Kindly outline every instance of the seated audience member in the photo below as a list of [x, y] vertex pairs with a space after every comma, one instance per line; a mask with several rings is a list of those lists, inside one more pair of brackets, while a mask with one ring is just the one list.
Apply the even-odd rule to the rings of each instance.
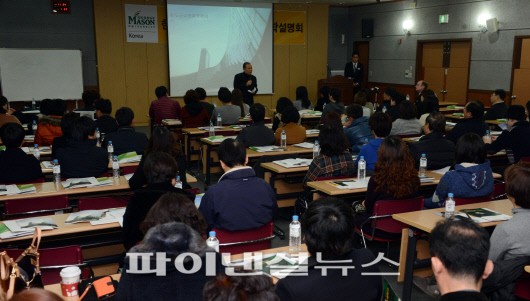
[[4, 124], [9, 123], [16, 123], [20, 124], [20, 122], [16, 116], [11, 115], [11, 109], [8, 101], [6, 97], [2, 96], [0, 98], [0, 129]]
[[[354, 227], [353, 210], [341, 199], [325, 198], [311, 203], [301, 220], [301, 232], [304, 238], [310, 256], [307, 260], [307, 277], [288, 276], [279, 280], [276, 286], [276, 292], [282, 301], [299, 300], [345, 300], [376, 301], [381, 300], [382, 292], [382, 277], [378, 276], [379, 270], [378, 265], [362, 266], [375, 260], [373, 253], [367, 248], [358, 249], [354, 248]], [[374, 276], [363, 276], [362, 273], [374, 273]], [[324, 271], [328, 274], [323, 275]]]
[[345, 108], [340, 98], [341, 94], [340, 90], [336, 88], [331, 88], [333, 89], [330, 89], [329, 99], [329, 103], [324, 107], [321, 120], [325, 117], [325, 115], [331, 112], [336, 112], [339, 116], [345, 113]]
[[94, 121], [86, 116], [77, 118], [73, 122], [70, 143], [66, 146], [56, 150], [56, 156], [61, 167], [61, 177], [66, 178], [97, 177], [103, 175], [108, 169], [108, 164], [109, 160], [107, 150], [96, 146], [96, 140], [90, 139], [94, 134], [95, 130]]
[[155, 89], [155, 94], [157, 99], [152, 101], [149, 110], [149, 115], [153, 126], [162, 124], [162, 119], [180, 119], [181, 115], [181, 108], [179, 102], [169, 98], [167, 88], [164, 86], [160, 86]]
[[215, 109], [214, 105], [213, 105], [206, 100], [207, 95], [205, 90], [201, 87], [198, 87], [194, 90], [198, 93], [199, 97], [200, 104], [206, 109], [209, 117], [211, 119], [213, 113], [214, 107]]
[[356, 172], [354, 162], [352, 158], [352, 154], [348, 151], [348, 141], [343, 130], [339, 115], [335, 112], [331, 112], [323, 117], [318, 138], [321, 150], [319, 155], [315, 157], [311, 163], [307, 172], [302, 183], [313, 181], [320, 177], [354, 176]]
[[353, 153], [358, 154], [361, 147], [369, 142], [373, 137], [368, 122], [368, 118], [362, 114], [364, 114], [364, 108], [359, 104], [354, 104], [347, 107], [346, 110], [347, 120], [344, 124], [344, 132], [348, 140]]
[[455, 143], [458, 141], [461, 136], [467, 133], [474, 133], [482, 137], [485, 135], [488, 128], [487, 124], [483, 121], [484, 108], [483, 104], [478, 101], [470, 101], [465, 105], [464, 110], [464, 119], [460, 120], [454, 127], [446, 136], [447, 138]]
[[242, 118], [247, 116], [249, 113], [250, 106], [244, 102], [244, 97], [243, 93], [238, 89], [236, 88], [232, 90], [231, 95], [231, 103], [236, 106], [240, 107], [241, 111], [240, 117]]
[[60, 124], [62, 117], [65, 113], [66, 107], [64, 100], [60, 99], [49, 100], [49, 103], [46, 104], [45, 109], [46, 114], [39, 119], [38, 125], [35, 134], [34, 142], [40, 146], [45, 145], [51, 145], [54, 138], [62, 136], [62, 132]]
[[530, 224], [530, 163], [526, 162], [520, 162], [507, 168], [505, 172], [506, 192], [509, 200], [513, 203], [514, 207], [512, 211], [514, 217], [496, 226], [491, 237], [491, 248], [489, 254], [489, 258], [495, 262], [499, 260], [513, 259], [519, 257], [530, 256], [530, 231], [528, 231]]
[[0, 184], [13, 183], [30, 182], [34, 180], [38, 180], [43, 179], [43, 174], [40, 165], [40, 161], [33, 156], [27, 154], [20, 148], [23, 142], [25, 134], [22, 126], [17, 123], [5, 123], [0, 129], [0, 136], [3, 143], [6, 148], [4, 151], [0, 151], [0, 165], [3, 171], [4, 172], [0, 172]]
[[275, 292], [275, 287], [270, 276], [262, 275], [248, 275], [250, 276], [241, 275], [231, 276], [220, 274], [206, 284], [203, 291], [203, 301], [224, 301], [228, 300], [235, 301], [247, 301], [251, 300], [260, 301], [281, 301]]
[[484, 115], [484, 120], [493, 120], [506, 118], [506, 114], [508, 107], [504, 102], [504, 99], [506, 94], [503, 89], [497, 89], [491, 94], [490, 98], [491, 106]]
[[231, 93], [229, 89], [225, 87], [221, 87], [218, 92], [218, 98], [221, 102], [221, 105], [216, 107], [211, 118], [215, 126], [218, 115], [219, 113], [221, 117], [223, 125], [229, 125], [238, 124], [241, 116], [241, 108], [232, 104], [231, 101]]
[[[361, 226], [373, 213], [373, 210], [376, 202], [380, 200], [392, 200], [409, 199], [418, 196], [418, 190], [420, 186], [420, 181], [418, 175], [418, 171], [415, 166], [413, 159], [406, 144], [398, 136], [388, 136], [383, 141], [378, 151], [378, 159], [375, 165], [375, 170], [368, 183], [365, 201], [362, 203], [365, 210], [357, 213], [355, 217], [357, 226]], [[364, 225], [363, 230], [368, 232], [370, 225]]]
[[[94, 119], [94, 115], [95, 111], [94, 103], [99, 99], [100, 99], [100, 95], [97, 91], [91, 90], [87, 90], [82, 93], [82, 98], [84, 106], [73, 111], [78, 112], [88, 113], [88, 117]], [[91, 113], [88, 112], [93, 112]]]
[[393, 121], [392, 128], [390, 134], [393, 135], [398, 135], [421, 134], [422, 125], [418, 119], [416, 119], [416, 113], [415, 108], [412, 102], [408, 101], [403, 101], [399, 106], [399, 118]]
[[96, 114], [95, 126], [101, 133], [108, 134], [117, 131], [118, 128], [118, 124], [114, 118], [110, 115], [112, 111], [112, 104], [110, 100], [106, 99], [100, 99], [95, 102]]
[[421, 94], [419, 97], [419, 101], [416, 102], [417, 114], [418, 118], [419, 117], [425, 114], [429, 114], [433, 112], [437, 112], [439, 109], [439, 101], [436, 95], [433, 90], [429, 89], [425, 89]]
[[363, 116], [367, 118], [369, 118], [373, 112], [373, 104], [368, 104], [368, 95], [366, 91], [365, 90], [361, 90], [355, 94], [353, 101], [354, 104], [359, 104], [362, 108]]
[[254, 171], [251, 167], [246, 166], [248, 159], [244, 145], [240, 142], [230, 138], [225, 140], [219, 145], [218, 152], [219, 160], [224, 173], [220, 178], [218, 183], [210, 187], [202, 198], [199, 210], [205, 218], [210, 229], [215, 228], [230, 231], [235, 231], [253, 229], [258, 228], [270, 222], [273, 218], [277, 209], [275, 194], [270, 185], [262, 179], [256, 177]]
[[71, 137], [73, 122], [79, 117], [77, 113], [72, 112], [64, 115], [60, 123], [62, 134], [62, 136], [54, 138], [52, 144], [52, 158], [56, 158], [56, 154], [58, 149], [68, 146], [71, 142]]
[[189, 188], [186, 179], [186, 160], [181, 148], [177, 145], [174, 134], [164, 126], [154, 126], [149, 140], [140, 162], [133, 176], [129, 180], [129, 185], [131, 189], [138, 189], [144, 186], [148, 183], [144, 170], [144, 165], [148, 156], [152, 153], [157, 152], [163, 152], [168, 154], [176, 160], [178, 167], [178, 172], [184, 188]]
[[317, 101], [317, 103], [314, 110], [322, 112], [325, 105], [327, 105], [329, 102], [329, 94], [330, 88], [327, 86], [322, 86], [319, 91], [319, 97], [320, 97]]
[[488, 260], [488, 253], [490, 244], [487, 231], [473, 222], [466, 219], [460, 220], [449, 219], [439, 222], [435, 228], [431, 231], [429, 243], [431, 256], [431, 264], [434, 275], [436, 279], [441, 296], [440, 301], [461, 300], [471, 300], [484, 301], [489, 300], [480, 291], [483, 281], [491, 274], [493, 267], [491, 260]]
[[505, 149], [511, 149], [513, 153], [515, 162], [519, 162], [522, 157], [529, 157], [530, 155], [530, 131], [530, 123], [524, 119], [526, 119], [524, 106], [519, 105], [511, 105], [508, 109], [506, 113], [508, 129], [502, 132], [495, 141], [488, 141], [488, 137], [483, 137], [486, 147], [487, 152], [491, 154], [497, 153], [499, 151]]
[[293, 105], [292, 101], [288, 98], [286, 97], [280, 97], [277, 101], [274, 118], [273, 119], [272, 131], [275, 132], [277, 128], [283, 126], [283, 124], [281, 121], [282, 116], [282, 112], [288, 107], [292, 107]]
[[274, 132], [264, 124], [265, 112], [265, 108], [262, 104], [256, 103], [250, 107], [250, 115], [253, 122], [248, 126], [243, 128], [239, 133], [236, 139], [244, 144], [245, 147], [256, 146], [260, 146], [273, 145], [275, 140]]
[[[181, 222], [168, 222], [170, 223], [159, 224], [151, 228], [140, 243], [132, 247], [125, 258], [123, 270], [115, 298], [116, 301], [127, 300], [166, 300], [189, 301], [203, 301], [202, 293], [204, 285], [217, 274], [222, 272], [221, 257], [205, 244], [204, 238], [191, 227]], [[155, 253], [163, 253], [167, 262], [158, 261]], [[151, 273], [142, 273], [131, 271], [134, 267], [140, 270], [146, 267]], [[159, 265], [165, 265], [163, 277], [156, 274], [163, 268]], [[146, 260], [150, 262], [141, 262]]]
[[458, 141], [456, 145], [456, 153], [454, 170], [449, 171], [443, 175], [438, 184], [432, 199], [432, 203], [426, 199], [425, 203], [425, 207], [430, 208], [441, 206], [445, 203], [448, 193], [453, 193], [456, 198], [465, 198], [482, 197], [490, 195], [493, 190], [493, 176], [489, 161], [486, 158], [486, 153], [484, 144], [481, 137], [473, 133], [469, 133], [462, 136]]
[[369, 124], [372, 134], [374, 138], [365, 145], [360, 148], [359, 154], [357, 158], [356, 165], [361, 156], [364, 156], [366, 163], [367, 174], [371, 174], [374, 170], [377, 159], [378, 150], [384, 138], [388, 136], [391, 130], [392, 126], [392, 122], [391, 118], [388, 114], [380, 112], [376, 112], [369, 118]]
[[380, 111], [387, 113], [391, 117], [392, 121], [394, 121], [399, 118], [399, 109], [401, 102], [405, 100], [405, 98], [403, 95], [396, 91], [394, 87], [388, 86], [390, 87], [385, 88], [383, 95], [383, 102], [380, 107]]
[[112, 141], [115, 156], [125, 153], [135, 151], [137, 154], [142, 155], [147, 145], [148, 141], [147, 137], [144, 133], [136, 132], [134, 127], [132, 126], [134, 118], [134, 113], [129, 107], [122, 107], [115, 112], [115, 117], [119, 127], [117, 131], [109, 133], [105, 137], [103, 145], [106, 146], [108, 141]]
[[275, 134], [275, 140], [277, 145], [280, 145], [281, 139], [281, 134], [284, 129], [285, 131], [288, 145], [300, 143], [306, 141], [306, 128], [298, 124], [300, 120], [300, 115], [298, 111], [293, 105], [284, 109], [281, 118], [281, 122], [284, 124], [276, 130]]
[[455, 155], [455, 144], [451, 141], [444, 137], [446, 122], [445, 116], [439, 112], [432, 112], [427, 116], [423, 130], [425, 135], [420, 138], [418, 142], [410, 143], [409, 146], [411, 153], [415, 161], [415, 166], [419, 166], [419, 161], [422, 155], [425, 154], [427, 158], [427, 170], [434, 170], [450, 166], [454, 163]]
[[296, 93], [295, 91], [296, 97], [296, 101], [293, 102], [294, 107], [298, 110], [308, 110], [312, 109], [312, 108], [311, 102], [308, 96], [308, 92], [306, 87], [304, 86], [300, 86], [296, 88]]
[[188, 90], [184, 96], [184, 101], [185, 105], [181, 111], [181, 119], [183, 128], [193, 128], [198, 127], [205, 126], [209, 125], [210, 117], [206, 109], [201, 105], [199, 101], [199, 97], [198, 93], [193, 90]]
[[187, 197], [192, 204], [195, 196], [191, 193], [174, 187], [178, 170], [176, 161], [173, 157], [166, 153], [160, 152], [153, 152], [146, 158], [143, 170], [147, 179], [147, 187], [136, 190], [127, 205], [123, 220], [123, 228], [122, 232], [124, 245], [127, 251], [142, 239], [143, 235], [140, 227], [150, 209], [158, 200], [162, 195], [168, 192], [173, 192], [181, 194]]

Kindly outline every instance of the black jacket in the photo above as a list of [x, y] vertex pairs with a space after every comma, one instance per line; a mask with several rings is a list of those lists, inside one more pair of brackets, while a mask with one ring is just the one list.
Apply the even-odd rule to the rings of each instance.
[[481, 137], [485, 135], [488, 128], [487, 124], [481, 119], [477, 119], [470, 118], [464, 119], [459, 121], [454, 127], [445, 137], [450, 140], [456, 144], [459, 138], [467, 133], [475, 133]]
[[530, 156], [530, 123], [526, 121], [518, 121], [513, 127], [510, 131], [504, 130], [501, 134], [492, 144], [486, 144], [486, 148], [487, 152], [493, 154], [503, 149], [511, 149], [513, 152], [515, 162], [519, 161], [521, 157], [525, 157]]
[[15, 148], [13, 149], [7, 149], [4, 151], [0, 151], [0, 168], [3, 170], [0, 173], [0, 183], [3, 184], [14, 183], [29, 182], [35, 180], [42, 179], [43, 177], [42, 171], [40, 165], [40, 161], [36, 159], [33, 155], [29, 155], [19, 148]]
[[459, 292], [454, 292], [446, 294], [440, 297], [439, 301], [487, 301], [489, 300], [486, 296], [479, 292], [473, 291], [457, 291]]
[[112, 141], [114, 149], [114, 154], [118, 155], [129, 152], [134, 151], [138, 154], [142, 155], [147, 145], [148, 141], [147, 137], [144, 133], [135, 132], [135, 128], [128, 126], [118, 128], [117, 132], [112, 132], [106, 135], [104, 140], [103, 145], [107, 145], [108, 141]]
[[454, 143], [444, 137], [443, 133], [435, 132], [431, 132], [431, 133], [420, 138], [418, 142], [408, 144], [411, 152], [411, 153], [416, 162], [416, 166], [419, 166], [419, 161], [423, 153], [425, 153], [427, 158], [427, 169], [430, 170], [439, 169], [447, 166], [451, 166], [454, 162], [456, 149]]
[[484, 116], [484, 120], [494, 120], [499, 119], [506, 118], [506, 113], [508, 108], [506, 104], [504, 102], [500, 102], [493, 105], [491, 107], [485, 114]]
[[345, 66], [344, 72], [344, 76], [348, 78], [350, 78], [356, 83], [360, 84], [363, 78], [363, 69], [364, 69], [362, 64], [358, 62], [357, 64], [357, 68], [355, 70], [353, 67], [353, 62], [347, 62]]
[[85, 140], [87, 141], [73, 142], [68, 146], [57, 149], [56, 154], [58, 160], [61, 167], [61, 177], [66, 178], [97, 177], [102, 175], [107, 172], [109, 163], [107, 151], [104, 149], [96, 146], [96, 140]]
[[112, 116], [108, 115], [102, 115], [102, 116], [95, 120], [95, 124], [96, 128], [98, 128], [100, 132], [106, 134], [117, 131], [118, 127], [118, 125], [116, 121]]
[[264, 125], [264, 122], [257, 122], [247, 127], [243, 128], [237, 136], [237, 140], [241, 141], [246, 147], [253, 146], [259, 146], [274, 145], [275, 139], [274, 132], [270, 129]]
[[[254, 103], [253, 99], [253, 95], [258, 92], [257, 84], [257, 80], [255, 76], [253, 75], [249, 75], [243, 72], [237, 74], [234, 76], [233, 87], [239, 89], [243, 94], [245, 103], [249, 105], [250, 106]], [[252, 84], [249, 86], [245, 85], [248, 80], [252, 80]], [[254, 89], [256, 89], [254, 94], [248, 91]]]

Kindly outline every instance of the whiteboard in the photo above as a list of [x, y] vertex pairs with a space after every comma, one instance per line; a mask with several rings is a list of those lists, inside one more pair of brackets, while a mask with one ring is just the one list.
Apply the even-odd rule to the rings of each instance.
[[49, 49], [26, 49], [0, 48], [0, 82], [2, 89], [2, 94], [10, 101], [15, 101], [40, 100], [48, 98], [73, 99], [79, 99], [83, 91], [82, 58], [81, 50]]

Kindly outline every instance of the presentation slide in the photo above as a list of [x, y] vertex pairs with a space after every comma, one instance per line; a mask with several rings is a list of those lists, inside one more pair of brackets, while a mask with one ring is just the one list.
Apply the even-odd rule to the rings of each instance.
[[167, 0], [169, 58], [170, 96], [183, 96], [187, 90], [202, 86], [209, 96], [217, 95], [218, 88], [223, 86], [233, 90], [233, 79], [235, 74], [242, 72], [244, 62], [249, 61], [253, 67], [253, 75], [257, 77], [258, 94], [273, 94], [273, 38], [272, 34], [273, 8], [271, 3], [233, 3]]

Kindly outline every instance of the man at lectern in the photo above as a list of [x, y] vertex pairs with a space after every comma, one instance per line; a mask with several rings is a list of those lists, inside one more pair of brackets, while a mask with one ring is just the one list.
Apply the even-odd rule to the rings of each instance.
[[252, 65], [248, 62], [243, 63], [243, 72], [239, 73], [234, 76], [233, 86], [243, 92], [244, 97], [244, 101], [250, 106], [254, 104], [253, 97], [257, 92], [258, 90], [256, 77], [252, 75]]
[[363, 66], [359, 61], [359, 55], [357, 52], [353, 52], [355, 53], [352, 53], [352, 60], [345, 65], [344, 74], [344, 76], [348, 78], [353, 80], [354, 84], [354, 87], [359, 87], [363, 77]]

